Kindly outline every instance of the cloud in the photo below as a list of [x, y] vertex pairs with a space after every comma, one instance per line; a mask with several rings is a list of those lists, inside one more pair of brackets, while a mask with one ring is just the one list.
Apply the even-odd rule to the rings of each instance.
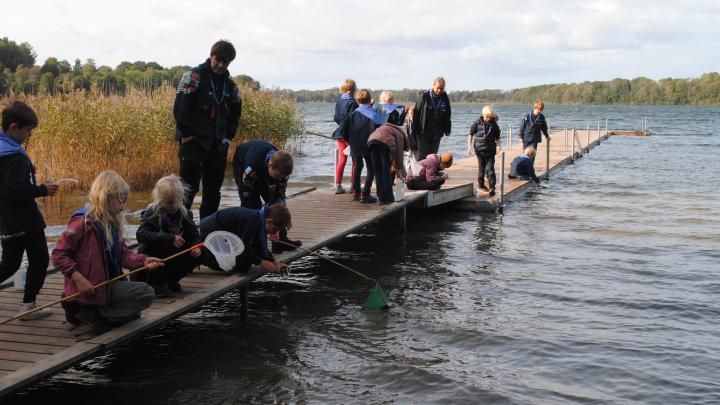
[[634, 1], [598, 0], [583, 2], [548, 0], [477, 2], [455, 0], [392, 2], [266, 0], [261, 2], [135, 1], [100, 3], [81, 0], [73, 2], [29, 1], [6, 4], [7, 15], [24, 16], [3, 21], [3, 34], [14, 40], [31, 42], [42, 60], [50, 55], [69, 60], [94, 58], [98, 64], [114, 66], [124, 60], [156, 61], [164, 66], [195, 65], [207, 58], [212, 42], [225, 37], [235, 44], [239, 54], [230, 72], [249, 74], [267, 86], [294, 88], [333, 88], [343, 77], [355, 77], [362, 86], [377, 88], [428, 87], [435, 76], [442, 74], [448, 79], [448, 89], [511, 88], [535, 84], [606, 79], [616, 77], [689, 77], [717, 69], [719, 63], [720, 5], [715, 1]]

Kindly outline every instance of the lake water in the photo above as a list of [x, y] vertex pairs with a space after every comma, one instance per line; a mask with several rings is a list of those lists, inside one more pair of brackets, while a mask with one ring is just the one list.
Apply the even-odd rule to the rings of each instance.
[[[643, 116], [651, 117], [653, 137], [612, 137], [589, 154], [508, 204], [504, 215], [446, 211], [442, 208], [409, 212], [407, 234], [398, 234], [392, 223], [383, 223], [325, 248], [321, 252], [380, 281], [393, 302], [388, 312], [362, 312], [359, 307], [371, 287], [354, 276], [312, 257], [295, 262], [292, 276], [267, 276], [251, 286], [249, 319], [239, 319], [239, 294], [229, 294], [125, 346], [59, 374], [7, 399], [8, 403], [141, 404], [340, 403], [634, 403], [705, 404], [720, 403], [720, 184], [716, 177], [720, 169], [720, 107], [610, 106], [547, 106], [546, 113], [552, 128], [583, 128], [607, 117], [610, 129], [640, 129]], [[333, 143], [313, 136], [300, 145], [292, 187], [331, 187]], [[453, 105], [453, 136], [444, 139], [440, 149], [462, 153], [471, 121], [478, 115], [481, 105]], [[309, 129], [325, 133], [332, 132], [332, 104], [303, 104]], [[511, 123], [517, 127], [528, 106], [497, 106], [503, 126]], [[223, 205], [235, 204], [232, 182], [227, 181]]]

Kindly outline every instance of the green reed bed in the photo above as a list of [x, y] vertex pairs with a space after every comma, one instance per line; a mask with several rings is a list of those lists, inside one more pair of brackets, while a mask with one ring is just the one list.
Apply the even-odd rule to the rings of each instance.
[[[178, 172], [177, 144], [174, 140], [175, 125], [172, 110], [175, 94], [174, 88], [168, 85], [151, 92], [140, 90], [130, 90], [123, 95], [117, 94], [106, 95], [96, 91], [79, 91], [66, 94], [46, 95], [33, 95], [14, 97], [30, 104], [37, 112], [40, 122], [26, 148], [36, 166], [39, 180], [70, 178], [79, 179], [81, 188], [87, 188], [98, 173], [106, 169], [113, 169], [122, 175], [134, 189], [149, 189], [162, 175]], [[265, 139], [281, 147], [291, 138], [304, 133], [304, 122], [291, 99], [262, 91], [255, 91], [246, 86], [239, 86], [244, 101], [240, 129], [230, 150], [239, 143], [251, 139]], [[0, 108], [10, 103], [11, 97], [0, 98]]]

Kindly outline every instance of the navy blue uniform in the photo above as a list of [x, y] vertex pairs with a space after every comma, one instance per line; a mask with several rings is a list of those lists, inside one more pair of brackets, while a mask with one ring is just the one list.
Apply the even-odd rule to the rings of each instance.
[[539, 178], [535, 175], [533, 160], [527, 154], [523, 154], [516, 157], [511, 163], [510, 172], [508, 176], [510, 178], [516, 178], [526, 180], [530, 178], [539, 184]]
[[[275, 261], [267, 246], [267, 236], [265, 230], [266, 208], [257, 210], [240, 207], [233, 207], [220, 210], [202, 220], [199, 227], [203, 240], [213, 231], [223, 231], [230, 232], [236, 235], [242, 240], [245, 247], [244, 251], [236, 257], [236, 270], [241, 271], [247, 271], [252, 264], [258, 264], [263, 260]], [[206, 265], [212, 268], [220, 269], [211, 254], [207, 254]]]
[[374, 178], [374, 170], [368, 146], [368, 138], [382, 122], [376, 112], [368, 105], [361, 105], [346, 118], [339, 127], [340, 135], [350, 144], [350, 148], [353, 165], [352, 182], [352, 189], [355, 196], [360, 198], [360, 179], [362, 170], [365, 164], [367, 167], [366, 180], [362, 192], [362, 196], [369, 196]]
[[179, 142], [180, 176], [189, 187], [185, 200], [185, 205], [189, 210], [198, 191], [201, 179], [203, 184], [203, 192], [199, 215], [202, 218], [216, 211], [220, 202], [220, 191], [227, 162], [227, 149], [239, 126], [242, 106], [241, 98], [237, 87], [227, 71], [221, 75], [217, 75], [212, 72], [209, 58], [205, 63], [184, 74], [178, 86], [173, 111], [176, 124], [175, 139]]
[[544, 115], [541, 113], [536, 116], [531, 112], [524, 117], [520, 127], [519, 133], [523, 143], [523, 149], [527, 148], [527, 146], [533, 146], [537, 151], [537, 145], [542, 142], [541, 133], [548, 137], [548, 127]]
[[237, 185], [242, 207], [254, 209], [259, 209], [262, 205], [261, 199], [267, 204], [281, 203], [285, 201], [288, 176], [280, 180], [275, 180], [270, 177], [268, 170], [268, 163], [273, 154], [278, 151], [276, 147], [265, 141], [256, 140], [240, 144], [235, 151], [232, 163], [234, 178]]
[[487, 123], [481, 118], [471, 124], [470, 133], [473, 137], [473, 145], [478, 162], [478, 185], [483, 189], [485, 175], [487, 175], [489, 189], [494, 190], [496, 186], [495, 159], [497, 144], [501, 134], [501, 131], [495, 119]]
[[440, 141], [443, 136], [449, 136], [451, 131], [451, 108], [449, 98], [444, 91], [437, 97], [432, 90], [427, 90], [419, 93], [414, 111], [412, 125], [412, 134], [416, 139], [418, 147], [418, 160], [425, 159], [428, 154], [438, 153]]

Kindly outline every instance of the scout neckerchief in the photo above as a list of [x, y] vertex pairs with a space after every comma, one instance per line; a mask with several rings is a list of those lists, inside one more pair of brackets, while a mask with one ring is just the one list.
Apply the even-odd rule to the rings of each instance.
[[223, 80], [223, 89], [222, 94], [220, 99], [218, 99], [215, 90], [215, 86], [214, 81], [211, 73], [210, 77], [211, 91], [211, 93], [216, 103], [212, 105], [211, 115], [211, 119], [214, 119], [216, 115], [216, 106], [219, 106], [224, 100], [226, 96], [226, 82], [227, 81]]

